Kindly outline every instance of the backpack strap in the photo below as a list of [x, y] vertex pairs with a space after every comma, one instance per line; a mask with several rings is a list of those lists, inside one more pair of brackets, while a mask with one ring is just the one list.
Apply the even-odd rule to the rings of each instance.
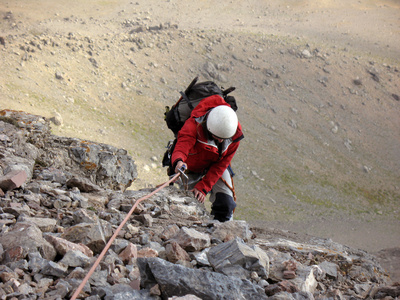
[[183, 93], [182, 90], [180, 93], [182, 97], [187, 103], [190, 109], [193, 110], [194, 108], [186, 94], [187, 93]]

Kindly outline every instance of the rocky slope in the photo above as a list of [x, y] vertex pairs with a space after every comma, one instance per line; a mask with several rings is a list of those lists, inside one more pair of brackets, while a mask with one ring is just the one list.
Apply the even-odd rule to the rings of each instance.
[[[288, 232], [264, 228], [252, 228], [244, 221], [233, 221], [222, 223], [212, 221], [204, 207], [190, 197], [171, 186], [163, 189], [151, 198], [140, 203], [118, 235], [105, 256], [78, 295], [79, 299], [337, 299], [394, 299], [400, 295], [399, 285], [394, 285], [375, 257], [365, 252], [335, 243], [330, 240], [306, 236], [291, 239]], [[0, 110], [0, 188], [0, 219], [2, 226], [0, 234], [0, 299], [69, 299], [75, 292], [97, 257], [134, 203], [153, 189], [125, 190], [137, 175], [135, 163], [124, 151], [111, 146], [73, 138], [62, 138], [50, 134], [49, 122], [42, 117], [21, 112]]]
[[399, 116], [398, 3], [394, 1], [295, 1], [271, 1], [261, 3], [255, 0], [216, 4], [212, 1], [148, 1], [144, 2], [120, 1], [70, 1], [68, 6], [60, 2], [15, 0], [0, 3], [1, 57], [0, 108], [21, 110], [51, 118], [58, 124], [51, 129], [56, 135], [90, 140], [126, 150], [136, 160], [138, 176], [133, 185], [134, 189], [155, 186], [167, 179], [159, 161], [171, 136], [163, 121], [164, 106], [171, 105], [194, 76], [213, 80], [225, 87], [233, 84], [239, 105], [238, 113], [246, 136], [233, 163], [237, 175], [235, 183], [239, 200], [236, 218], [246, 220], [261, 228], [273, 227], [332, 239], [337, 242], [372, 252], [389, 248], [382, 255], [398, 253], [399, 229]]

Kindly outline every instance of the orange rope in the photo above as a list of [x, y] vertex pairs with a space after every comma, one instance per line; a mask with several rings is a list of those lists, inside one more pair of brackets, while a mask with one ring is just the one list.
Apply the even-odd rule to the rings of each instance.
[[180, 173], [176, 173], [171, 179], [160, 186], [155, 190], [146, 196], [143, 197], [136, 201], [134, 205], [129, 212], [123, 221], [116, 230], [95, 262], [73, 295], [71, 299], [71, 300], [75, 300], [78, 296], [91, 276], [92, 275], [102, 259], [105, 255], [111, 245], [125, 224], [140, 202], [152, 196], [175, 180], [180, 176]]
[[222, 178], [220, 178], [225, 185], [232, 191], [234, 200], [236, 203], [237, 198], [236, 200], [236, 195], [234, 185], [233, 179], [231, 176], [232, 186], [232, 187], [229, 185], [225, 179], [221, 177]]

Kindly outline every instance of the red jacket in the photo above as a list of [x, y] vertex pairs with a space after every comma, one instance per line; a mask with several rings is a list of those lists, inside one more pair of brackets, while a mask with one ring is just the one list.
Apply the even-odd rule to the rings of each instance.
[[243, 137], [242, 129], [240, 123], [234, 136], [230, 139], [226, 139], [222, 144], [221, 154], [219, 152], [218, 147], [213, 140], [208, 140], [206, 132], [201, 123], [210, 109], [220, 105], [228, 105], [221, 96], [214, 95], [202, 100], [193, 110], [190, 117], [186, 122], [178, 134], [178, 139], [171, 158], [174, 168], [180, 159], [187, 164], [189, 171], [196, 173], [206, 173], [202, 180], [196, 184], [195, 188], [206, 195], [222, 175], [229, 165]]

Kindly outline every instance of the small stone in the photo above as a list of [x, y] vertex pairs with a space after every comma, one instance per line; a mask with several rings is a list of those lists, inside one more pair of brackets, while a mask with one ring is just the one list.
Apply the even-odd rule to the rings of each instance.
[[310, 51], [306, 49], [304, 50], [303, 50], [301, 54], [303, 56], [301, 57], [307, 58], [311, 58], [312, 56], [310, 52], [308, 52]]
[[55, 76], [55, 78], [59, 80], [63, 80], [64, 78], [63, 74], [61, 73], [62, 72], [56, 71]]
[[158, 252], [156, 250], [149, 248], [145, 247], [147, 248], [142, 248], [142, 249], [138, 251], [137, 255], [142, 258], [144, 257], [148, 258], [153, 257], [158, 257]]
[[161, 296], [161, 292], [158, 284], [154, 285], [150, 290], [150, 295], [155, 296]]
[[133, 260], [131, 259], [136, 258], [138, 257], [138, 253], [137, 248], [134, 244], [130, 243], [119, 255], [119, 257], [124, 263], [128, 264]]
[[55, 112], [53, 116], [50, 119], [51, 122], [57, 126], [61, 126], [63, 124], [63, 120], [61, 116], [58, 112]]
[[0, 176], [0, 188], [4, 191], [12, 190], [19, 187], [26, 181], [27, 177], [27, 175], [25, 171], [21, 170], [15, 170], [8, 173], [4, 176]]
[[166, 255], [169, 262], [175, 263], [180, 260], [183, 261], [190, 261], [190, 258], [188, 253], [177, 243], [173, 241], [174, 242], [172, 242], [166, 246]]

